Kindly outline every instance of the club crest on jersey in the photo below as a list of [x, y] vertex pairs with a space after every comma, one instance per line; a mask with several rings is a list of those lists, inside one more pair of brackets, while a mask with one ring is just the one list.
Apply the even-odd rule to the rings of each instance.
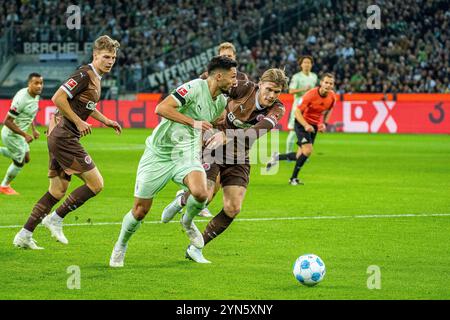
[[78, 83], [72, 78], [68, 80], [65, 84], [65, 85], [69, 90], [73, 90], [77, 85]]
[[177, 89], [177, 91], [180, 95], [181, 97], [185, 97], [188, 92], [184, 87], [181, 87]]
[[203, 167], [205, 171], [206, 171], [210, 170], [211, 166], [210, 163], [203, 163]]
[[95, 110], [96, 107], [96, 103], [92, 101], [90, 101], [86, 104], [86, 108], [90, 110]]
[[87, 164], [91, 164], [92, 162], [92, 160], [90, 156], [86, 156], [85, 159], [84, 159]]

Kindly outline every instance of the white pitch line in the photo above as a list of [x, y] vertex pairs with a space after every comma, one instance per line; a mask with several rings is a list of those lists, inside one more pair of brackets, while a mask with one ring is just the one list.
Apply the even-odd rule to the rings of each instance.
[[[332, 220], [347, 219], [362, 219], [385, 218], [391, 218], [432, 217], [450, 217], [450, 213], [446, 213], [442, 214], [400, 214], [378, 215], [361, 215], [339, 216], [316, 216], [294, 217], [283, 217], [261, 218], [238, 218], [233, 221], [251, 221], [249, 222], [257, 221], [275, 221], [298, 220], [324, 220], [328, 219]], [[123, 222], [100, 222], [96, 223], [80, 223], [64, 224], [64, 226], [92, 226], [115, 225], [121, 225]], [[4, 226], [0, 226], [0, 229], [4, 229], [17, 228], [22, 227], [22, 225], [6, 225]], [[162, 222], [158, 221], [145, 221], [145, 224], [162, 224]], [[196, 222], [208, 222], [211, 220], [201, 219], [195, 219]], [[179, 223], [178, 219], [168, 222], [171, 223]]]

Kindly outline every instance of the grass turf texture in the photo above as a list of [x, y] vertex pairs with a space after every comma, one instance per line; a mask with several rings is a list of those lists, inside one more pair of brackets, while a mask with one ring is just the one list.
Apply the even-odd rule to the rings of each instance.
[[[43, 138], [31, 144], [31, 163], [26, 166], [13, 185], [21, 196], [0, 196], [0, 299], [288, 299], [450, 299], [449, 245], [450, 217], [441, 214], [450, 214], [450, 136], [404, 135], [319, 134], [313, 155], [299, 175], [305, 186], [291, 186], [287, 184], [294, 162], [281, 162], [276, 175], [261, 175], [262, 164], [252, 165], [251, 181], [241, 213], [231, 227], [204, 249], [205, 257], [214, 263], [202, 266], [183, 258], [188, 241], [178, 222], [163, 224], [158, 223], [162, 209], [173, 198], [177, 188], [172, 182], [159, 194], [141, 229], [131, 238], [123, 269], [110, 269], [108, 263], [113, 245], [117, 238], [123, 216], [132, 206], [135, 175], [148, 130], [126, 129], [122, 136], [116, 136], [111, 129], [94, 129], [92, 135], [83, 139], [83, 144], [93, 157], [105, 180], [105, 188], [102, 193], [68, 216], [64, 223], [93, 223], [92, 225], [66, 226], [64, 230], [70, 242], [67, 246], [55, 242], [47, 229], [39, 227], [33, 236], [44, 251], [19, 250], [12, 245], [13, 236], [21, 227], [2, 227], [24, 224], [34, 204], [47, 189], [47, 147]], [[302, 287], [292, 275], [292, 266], [297, 257], [306, 253], [318, 254], [324, 261], [328, 270], [324, 281], [314, 288]], [[381, 271], [381, 290], [369, 290], [367, 267], [377, 265]], [[69, 290], [67, 267], [79, 266], [81, 273], [81, 290]], [[216, 214], [221, 208], [221, 193], [209, 207]], [[9, 161], [2, 157], [0, 161], [1, 175], [6, 171]], [[280, 151], [284, 152], [286, 133], [280, 133]], [[68, 192], [82, 183], [75, 177]], [[202, 231], [207, 223], [203, 218], [197, 224]], [[389, 217], [377, 218], [369, 215], [393, 215]], [[114, 222], [118, 224], [95, 225], [103, 222]], [[411, 215], [433, 214], [437, 216], [406, 216]], [[281, 220], [262, 220], [276, 218]]]

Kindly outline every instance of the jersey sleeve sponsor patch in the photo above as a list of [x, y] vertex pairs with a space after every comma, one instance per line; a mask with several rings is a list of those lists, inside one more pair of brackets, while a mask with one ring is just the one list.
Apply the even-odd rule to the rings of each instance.
[[185, 104], [186, 102], [186, 98], [188, 94], [188, 90], [183, 86], [179, 86], [176, 90], [173, 91], [172, 96], [179, 102], [181, 106]]
[[187, 92], [186, 88], [182, 87], [180, 87], [176, 90], [179, 95], [184, 98], [186, 95], [188, 91]]
[[72, 91], [78, 84], [77, 81], [76, 81], [72, 78], [70, 78], [64, 85], [70, 90]]

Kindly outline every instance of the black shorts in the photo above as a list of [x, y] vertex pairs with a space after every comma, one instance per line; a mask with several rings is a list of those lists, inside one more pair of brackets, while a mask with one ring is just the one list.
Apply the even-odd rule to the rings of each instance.
[[249, 182], [250, 170], [250, 164], [223, 164], [211, 163], [213, 164], [204, 163], [203, 165], [207, 175], [207, 179], [215, 182], [220, 173], [220, 182], [222, 187], [229, 186], [242, 186], [246, 188]]
[[314, 132], [307, 132], [303, 126], [296, 121], [295, 124], [294, 128], [297, 138], [297, 142], [298, 146], [301, 146], [305, 144], [314, 144], [315, 139], [317, 134], [318, 128], [316, 125], [312, 125], [314, 129]]

